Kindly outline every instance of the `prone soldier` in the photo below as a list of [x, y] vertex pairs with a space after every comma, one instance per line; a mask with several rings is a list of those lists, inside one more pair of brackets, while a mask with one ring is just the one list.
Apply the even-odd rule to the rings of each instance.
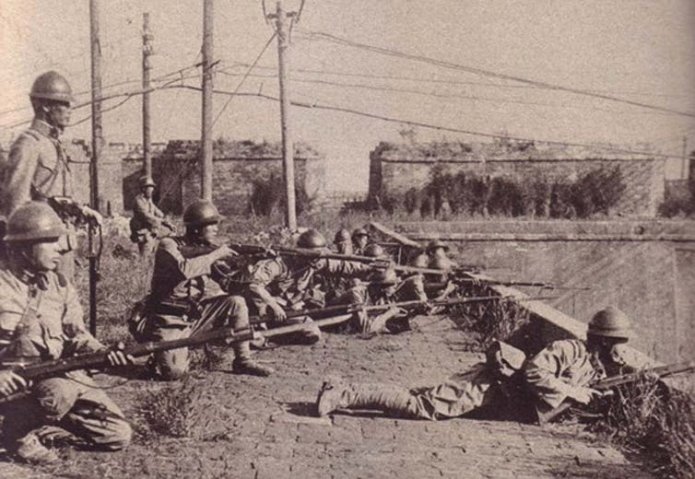
[[[127, 446], [131, 438], [131, 429], [119, 407], [82, 371], [70, 372], [29, 384], [22, 376], [11, 369], [13, 365], [62, 358], [78, 354], [107, 350], [104, 346], [86, 330], [83, 321], [82, 309], [74, 287], [64, 276], [56, 271], [62, 251], [60, 239], [67, 231], [58, 215], [44, 202], [28, 202], [16, 209], [9, 218], [5, 239], [10, 253], [8, 262], [0, 270], [0, 399], [26, 389], [30, 394], [5, 404], [1, 407], [4, 420], [2, 430], [5, 446], [20, 460], [35, 463], [49, 463], [58, 460], [58, 456], [43, 443], [57, 437], [77, 446], [110, 451], [118, 450]], [[110, 365], [126, 365], [132, 360], [119, 351], [112, 351], [107, 355]]]
[[598, 379], [622, 372], [626, 369], [623, 345], [630, 336], [630, 322], [626, 315], [616, 308], [609, 307], [596, 313], [590, 322], [587, 341], [576, 339], [555, 341], [526, 362], [524, 352], [498, 341], [487, 353], [486, 362], [475, 365], [469, 370], [454, 376], [445, 382], [436, 386], [408, 390], [404, 387], [381, 384], [344, 384], [338, 379], [331, 379], [323, 383], [317, 399], [317, 412], [321, 417], [340, 409], [367, 409], [383, 411], [390, 417], [436, 420], [459, 417], [485, 408], [497, 412], [509, 405], [514, 405], [517, 417], [527, 420], [538, 417], [559, 405], [568, 398], [584, 405], [602, 394], [589, 386]]
[[[243, 297], [226, 293], [211, 276], [213, 263], [237, 254], [227, 246], [214, 247], [221, 218], [213, 203], [200, 199], [187, 207], [183, 218], [186, 229], [184, 236], [162, 238], [157, 248], [150, 292], [141, 318], [131, 325], [131, 332], [138, 341], [155, 341], [185, 338], [210, 328], [231, 327], [237, 330], [249, 329], [248, 309]], [[218, 360], [225, 363], [232, 359], [232, 371], [237, 374], [268, 376], [274, 371], [252, 360], [248, 341], [233, 342]], [[167, 380], [179, 379], [189, 370], [188, 348], [157, 352], [151, 364], [156, 374]], [[205, 254], [191, 256], [185, 249], [203, 249]]]
[[353, 254], [353, 246], [350, 234], [347, 229], [341, 229], [336, 232], [334, 239], [334, 243], [336, 250], [336, 252], [340, 254], [351, 255]]
[[359, 228], [354, 230], [352, 234], [353, 250], [355, 255], [364, 255], [364, 251], [369, 243], [369, 235], [364, 228]]

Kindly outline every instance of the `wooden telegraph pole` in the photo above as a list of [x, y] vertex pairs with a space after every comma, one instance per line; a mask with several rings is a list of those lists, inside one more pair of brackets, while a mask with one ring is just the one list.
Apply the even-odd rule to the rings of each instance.
[[282, 0], [278, 0], [276, 6], [276, 26], [278, 45], [279, 79], [282, 143], [283, 165], [286, 193], [286, 226], [292, 231], [297, 231], [294, 167], [294, 151], [290, 125], [290, 99], [288, 93], [288, 81], [287, 77], [289, 56], [289, 25], [292, 20], [293, 13], [288, 13], [284, 10]]
[[151, 126], [150, 107], [150, 86], [151, 88], [150, 74], [152, 68], [150, 58], [153, 52], [152, 42], [153, 38], [149, 28], [149, 13], [143, 13], [143, 32], [142, 37], [143, 43], [142, 66], [142, 84], [143, 90], [142, 101], [143, 131], [142, 129], [143, 139], [143, 155], [144, 169], [145, 173], [148, 177], [152, 177], [151, 141], [150, 130]]
[[[104, 141], [102, 127], [101, 96], [101, 48], [99, 34], [99, 0], [90, 0], [90, 33], [91, 55], [92, 119], [92, 156], [90, 164], [90, 205], [94, 209], [99, 211], [98, 164]], [[89, 329], [92, 334], [96, 334], [97, 309], [96, 294], [96, 285], [98, 280], [97, 261], [95, 250], [94, 228], [90, 226], [89, 239], [89, 248], [90, 252], [89, 259]]]
[[213, 0], [204, 0], [202, 62], [203, 75], [202, 78], [202, 137], [201, 141], [202, 153], [202, 164], [201, 195], [203, 199], [212, 200], [213, 147], [212, 146], [212, 132], [213, 118], [212, 113], [213, 73], [212, 69], [213, 65]]

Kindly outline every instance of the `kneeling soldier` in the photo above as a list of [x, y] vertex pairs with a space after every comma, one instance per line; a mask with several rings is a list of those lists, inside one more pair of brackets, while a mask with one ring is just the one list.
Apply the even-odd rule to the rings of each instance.
[[[16, 209], [9, 219], [5, 239], [9, 252], [8, 264], [0, 268], [0, 364], [7, 369], [0, 370], [0, 399], [27, 388], [30, 394], [3, 405], [1, 409], [4, 416], [2, 431], [5, 446], [21, 460], [34, 463], [55, 462], [59, 456], [45, 446], [52, 429], [73, 445], [110, 451], [119, 450], [130, 443], [131, 429], [119, 407], [82, 371], [70, 372], [30, 384], [10, 369], [13, 364], [51, 360], [78, 354], [102, 351], [107, 348], [85, 329], [80, 302], [74, 288], [65, 277], [56, 272], [62, 253], [60, 238], [67, 232], [58, 215], [44, 202], [29, 202]], [[118, 350], [107, 355], [111, 365], [126, 365], [131, 359]]]
[[[132, 329], [138, 341], [157, 341], [184, 338], [212, 328], [232, 327], [236, 330], [249, 329], [248, 309], [242, 296], [228, 295], [211, 276], [211, 267], [216, 261], [233, 256], [235, 252], [225, 245], [218, 247], [214, 246], [221, 217], [213, 203], [200, 199], [187, 207], [183, 217], [186, 229], [185, 235], [178, 237], [168, 237], [161, 240], [156, 253], [150, 294], [148, 298], [142, 323]], [[189, 356], [187, 348], [156, 353], [154, 357], [154, 372], [166, 380], [180, 379], [189, 369]], [[231, 343], [231, 351], [226, 351], [221, 361], [233, 358], [232, 369], [234, 373], [262, 376], [269, 376], [273, 370], [251, 360], [249, 341]]]

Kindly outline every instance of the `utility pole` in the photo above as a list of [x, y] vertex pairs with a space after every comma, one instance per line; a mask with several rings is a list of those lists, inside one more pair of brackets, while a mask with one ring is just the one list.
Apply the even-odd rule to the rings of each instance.
[[143, 42], [142, 69], [143, 74], [142, 78], [143, 96], [142, 94], [143, 138], [143, 155], [144, 169], [145, 173], [148, 177], [152, 177], [151, 141], [150, 130], [151, 125], [150, 108], [150, 89], [151, 85], [150, 78], [151, 69], [152, 69], [150, 58], [153, 52], [152, 42], [153, 38], [149, 28], [149, 12], [143, 13], [143, 31], [142, 38]]
[[290, 125], [290, 100], [288, 92], [288, 83], [289, 41], [289, 26], [295, 13], [288, 13], [284, 10], [282, 0], [278, 0], [276, 6], [276, 26], [278, 46], [279, 78], [282, 142], [283, 168], [286, 192], [286, 226], [292, 231], [297, 231], [294, 169], [294, 150]]
[[689, 179], [689, 163], [687, 153], [687, 136], [683, 136], [682, 143], [682, 179]]
[[213, 114], [212, 108], [213, 78], [213, 0], [204, 0], [203, 30], [202, 63], [203, 74], [202, 77], [202, 137], [201, 141], [202, 159], [201, 195], [203, 199], [212, 200], [213, 147], [212, 144], [212, 136]]
[[[91, 62], [92, 114], [92, 156], [90, 164], [90, 204], [93, 209], [99, 210], [98, 164], [104, 141], [102, 127], [101, 99], [102, 95], [101, 84], [101, 48], [99, 34], [99, 0], [90, 0], [90, 28]], [[90, 226], [89, 235], [89, 301], [90, 305], [89, 312], [89, 329], [92, 334], [96, 334], [97, 309], [96, 288], [98, 277], [94, 226]]]

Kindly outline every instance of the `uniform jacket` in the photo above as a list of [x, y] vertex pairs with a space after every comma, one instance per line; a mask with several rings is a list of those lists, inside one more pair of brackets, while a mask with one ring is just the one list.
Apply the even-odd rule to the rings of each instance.
[[83, 353], [103, 350], [104, 346], [86, 330], [83, 320], [83, 313], [78, 296], [73, 286], [54, 272], [36, 275], [26, 271], [15, 272], [9, 265], [0, 269], [0, 358], [4, 362], [20, 358], [54, 359], [74, 353]]
[[196, 247], [195, 243], [185, 236], [163, 238], [157, 248], [151, 285], [150, 301], [154, 304], [166, 301], [185, 303], [194, 302], [226, 294], [217, 282], [210, 277], [212, 265], [219, 258], [212, 253], [209, 253], [192, 257], [185, 257], [182, 253], [182, 248], [189, 247]]
[[135, 233], [141, 232], [141, 230], [147, 230], [152, 231], [160, 228], [165, 214], [156, 206], [151, 198], [146, 198], [144, 194], [141, 193], [136, 196], [133, 211], [134, 215], [131, 224], [131, 231]]
[[71, 197], [73, 193], [71, 175], [68, 156], [59, 138], [59, 131], [42, 120], [34, 119], [30, 128], [24, 132], [16, 139], [11, 148], [6, 162], [2, 165], [0, 179], [0, 204], [3, 213], [6, 217], [19, 206], [24, 203], [31, 200], [42, 200], [46, 198], [59, 196], [64, 197]]
[[621, 348], [613, 348], [612, 364], [603, 364], [597, 354], [589, 352], [584, 341], [573, 339], [555, 341], [548, 346], [527, 362], [524, 368], [525, 379], [533, 395], [554, 408], [560, 405], [567, 397], [569, 392], [576, 387], [588, 387], [592, 383], [607, 376], [607, 367], [610, 373], [618, 372], [611, 369], [622, 367], [626, 363], [621, 355]]

